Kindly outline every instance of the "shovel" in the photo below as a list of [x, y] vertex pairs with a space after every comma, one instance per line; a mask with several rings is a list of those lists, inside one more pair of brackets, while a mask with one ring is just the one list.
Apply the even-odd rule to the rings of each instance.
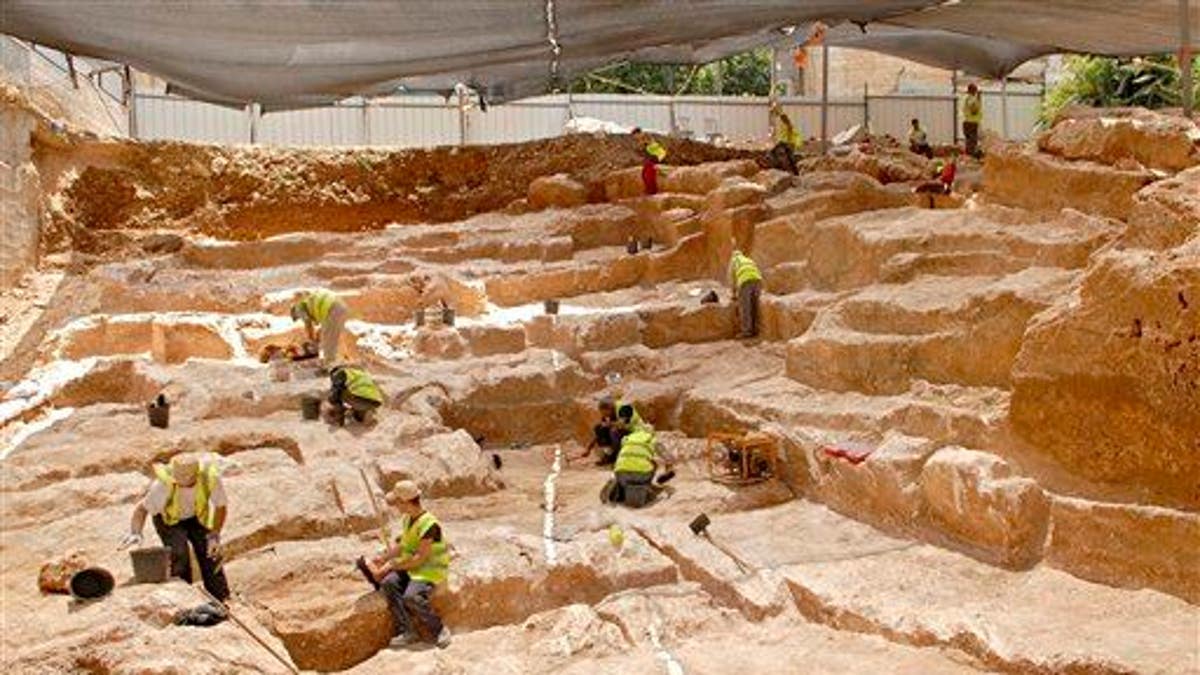
[[705, 539], [716, 548], [735, 562], [735, 563], [744, 574], [749, 574], [753, 571], [752, 567], [731, 550], [712, 539], [707, 529], [711, 522], [710, 518], [706, 514], [702, 513], [690, 522], [689, 527], [694, 534]]

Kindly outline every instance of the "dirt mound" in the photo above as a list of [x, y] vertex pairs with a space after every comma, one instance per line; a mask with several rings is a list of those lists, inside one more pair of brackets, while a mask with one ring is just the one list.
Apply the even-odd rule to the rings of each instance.
[[[389, 151], [373, 149], [321, 150], [211, 146], [173, 142], [96, 141], [80, 137], [42, 141], [38, 149], [44, 162], [75, 168], [61, 173], [61, 199], [54, 202], [52, 232], [60, 233], [54, 245], [93, 251], [128, 243], [119, 236], [104, 237], [105, 230], [184, 229], [224, 239], [253, 240], [295, 231], [355, 232], [378, 229], [391, 222], [437, 222], [457, 220], [478, 213], [497, 210], [525, 196], [533, 179], [563, 173], [587, 187], [595, 202], [603, 195], [600, 180], [614, 169], [640, 164], [640, 151], [634, 137], [573, 135], [518, 144]], [[683, 165], [757, 155], [687, 140], [664, 138], [672, 164]]]

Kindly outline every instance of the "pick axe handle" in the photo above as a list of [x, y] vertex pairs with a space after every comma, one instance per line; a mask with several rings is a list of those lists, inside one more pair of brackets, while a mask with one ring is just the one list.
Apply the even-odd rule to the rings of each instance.
[[377, 502], [373, 488], [364, 470], [361, 466], [358, 469], [365, 488], [370, 500], [373, 510], [379, 521], [381, 529], [386, 526], [385, 518]]
[[749, 564], [726, 546], [713, 539], [706, 529], [702, 535], [716, 548], [734, 561], [736, 565], [740, 568], [743, 573], [748, 574], [752, 573], [753, 569]]
[[299, 675], [299, 672], [292, 663], [280, 655], [236, 616], [228, 605], [209, 593], [203, 586], [195, 586], [209, 601], [223, 608], [227, 616], [231, 620], [267, 651], [287, 669], [291, 673], [295, 675]]

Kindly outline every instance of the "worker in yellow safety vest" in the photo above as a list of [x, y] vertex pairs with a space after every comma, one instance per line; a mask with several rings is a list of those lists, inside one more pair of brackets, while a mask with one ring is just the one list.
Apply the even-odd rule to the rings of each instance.
[[430, 604], [434, 588], [446, 582], [450, 561], [448, 543], [437, 518], [422, 507], [420, 489], [413, 481], [404, 480], [395, 484], [386, 499], [401, 515], [394, 529], [385, 526], [382, 534], [386, 549], [372, 561], [371, 570], [386, 598], [393, 620], [393, 638], [390, 645], [393, 649], [403, 648], [419, 639], [418, 631], [422, 631], [439, 647], [448, 646], [451, 634]]
[[383, 393], [370, 375], [363, 369], [354, 365], [339, 365], [330, 372], [331, 386], [329, 401], [333, 406], [334, 420], [340, 424], [344, 421], [344, 415], [348, 410], [357, 423], [367, 423], [384, 401]]
[[803, 135], [793, 124], [789, 116], [785, 113], [780, 113], [779, 122], [776, 138], [777, 142], [785, 144], [790, 148], [793, 153], [799, 153], [803, 147], [804, 140]]
[[[608, 487], [607, 500], [611, 503], [623, 503], [633, 506], [642, 506], [652, 499], [650, 492], [656, 469], [659, 467], [658, 456], [660, 450], [653, 428], [643, 427], [632, 431], [622, 437], [621, 444], [614, 466], [614, 476]], [[670, 460], [664, 457], [669, 471]]]
[[758, 267], [753, 260], [735, 248], [731, 257], [729, 268], [730, 279], [738, 309], [740, 325], [739, 338], [751, 338], [757, 336], [762, 277]]
[[202, 458], [195, 453], [176, 454], [167, 465], [153, 464], [154, 481], [143, 498], [137, 504], [130, 520], [130, 531], [121, 542], [121, 548], [140, 546], [146, 516], [152, 515], [155, 529], [164, 546], [170, 549], [172, 575], [192, 583], [189, 546], [195, 554], [205, 589], [222, 602], [229, 597], [228, 583], [221, 565], [221, 551], [220, 534], [227, 518], [227, 499], [215, 459]]
[[582, 454], [572, 459], [581, 459], [590, 454], [593, 449], [600, 448], [602, 456], [596, 461], [596, 466], [609, 466], [615, 462], [623, 437], [632, 431], [643, 430], [653, 431], [653, 427], [642, 418], [633, 404], [610, 396], [604, 396], [597, 404], [602, 419], [593, 428], [594, 438]]
[[304, 322], [306, 336], [309, 342], [317, 343], [319, 337], [319, 354], [323, 366], [328, 368], [337, 360], [340, 340], [349, 316], [349, 309], [337, 295], [328, 290], [319, 289], [302, 297], [292, 305], [290, 314], [293, 320]]
[[962, 113], [963, 119], [962, 126], [965, 142], [965, 152], [975, 158], [980, 157], [979, 140], [979, 132], [983, 117], [983, 108], [981, 94], [976, 84], [970, 83], [962, 104]]

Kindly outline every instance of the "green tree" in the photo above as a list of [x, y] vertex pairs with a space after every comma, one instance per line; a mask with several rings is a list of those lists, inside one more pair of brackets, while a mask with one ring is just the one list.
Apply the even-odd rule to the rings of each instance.
[[580, 77], [572, 83], [572, 91], [587, 93], [639, 93], [669, 95], [704, 95], [767, 96], [769, 92], [771, 53], [770, 49], [759, 49], [729, 57], [703, 65], [676, 65], [646, 64], [625, 62], [597, 70]]
[[[1168, 56], [1129, 58], [1117, 58], [1090, 56], [1071, 56], [1067, 58], [1065, 78], [1046, 93], [1041, 113], [1042, 123], [1050, 123], [1066, 106], [1079, 105], [1098, 107], [1140, 106], [1152, 109], [1181, 105], [1180, 69], [1176, 58]], [[1193, 83], [1200, 86], [1200, 63], [1193, 63]], [[1194, 101], [1200, 89], [1197, 85], [1193, 94]]]

